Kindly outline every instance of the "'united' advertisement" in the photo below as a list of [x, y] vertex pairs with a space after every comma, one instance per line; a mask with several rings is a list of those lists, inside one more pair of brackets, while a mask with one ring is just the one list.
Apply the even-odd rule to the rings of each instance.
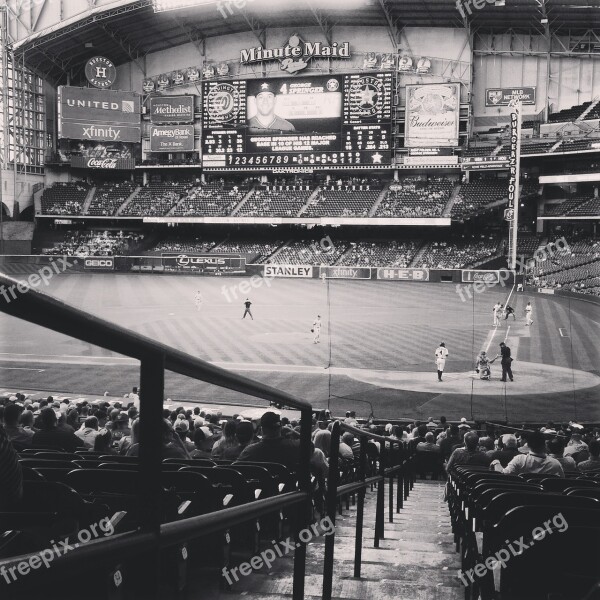
[[58, 86], [58, 134], [60, 138], [118, 142], [139, 142], [141, 138], [141, 119], [140, 96], [133, 92], [128, 92], [66, 86]]
[[456, 83], [446, 84], [406, 85], [405, 147], [445, 147], [458, 145], [459, 127], [460, 93], [460, 84]]
[[188, 124], [193, 123], [194, 117], [194, 96], [160, 96], [150, 98], [150, 119], [152, 124], [176, 124], [174, 123]]
[[150, 148], [152, 152], [192, 152], [194, 149], [194, 129], [193, 125], [184, 125], [182, 126], [151, 126], [150, 131]]

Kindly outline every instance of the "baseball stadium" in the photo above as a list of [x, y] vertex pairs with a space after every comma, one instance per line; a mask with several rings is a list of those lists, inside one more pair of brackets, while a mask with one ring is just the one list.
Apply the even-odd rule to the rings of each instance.
[[600, 600], [600, 5], [587, 0], [212, 0], [0, 0], [0, 25], [0, 589], [7, 600], [51, 599], [130, 600], [263, 599]]

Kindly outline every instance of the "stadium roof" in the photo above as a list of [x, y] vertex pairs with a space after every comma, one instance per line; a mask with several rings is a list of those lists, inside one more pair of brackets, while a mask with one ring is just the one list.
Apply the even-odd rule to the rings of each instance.
[[[390, 35], [398, 40], [402, 27], [463, 27], [467, 24], [475, 32], [537, 31], [544, 35], [545, 27], [541, 19], [548, 18], [548, 32], [581, 32], [600, 27], [600, 4], [595, 0], [460, 0], [467, 18], [463, 19], [457, 7], [457, 0], [328, 0], [245, 0], [222, 0], [220, 6], [229, 5], [226, 18], [218, 10], [216, 1], [189, 9], [155, 13], [152, 0], [121, 0], [110, 4], [84, 10], [76, 16], [28, 35], [13, 45], [17, 54], [23, 54], [28, 65], [55, 81], [60, 81], [69, 70], [81, 68], [87, 59], [97, 55], [108, 55], [117, 65], [142, 58], [147, 54], [192, 42], [200, 46], [206, 38], [251, 31], [259, 40], [264, 29], [281, 27], [288, 29], [319, 26], [325, 33], [334, 26], [380, 26], [389, 28]], [[590, 33], [592, 41], [599, 42], [600, 38]], [[344, 9], [336, 8], [340, 4], [352, 6]], [[483, 8], [474, 8], [474, 3]]]

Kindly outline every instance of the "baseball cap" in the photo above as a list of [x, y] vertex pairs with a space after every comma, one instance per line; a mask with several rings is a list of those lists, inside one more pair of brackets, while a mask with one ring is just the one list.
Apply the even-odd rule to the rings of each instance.
[[177, 420], [175, 424], [175, 431], [189, 432], [189, 426], [187, 421], [183, 420]]
[[280, 415], [272, 411], [266, 411], [261, 417], [260, 421], [261, 427], [273, 428], [281, 425]]
[[262, 93], [269, 93], [274, 94], [274, 87], [271, 83], [267, 82], [263, 82], [260, 86], [256, 94], [257, 96]]

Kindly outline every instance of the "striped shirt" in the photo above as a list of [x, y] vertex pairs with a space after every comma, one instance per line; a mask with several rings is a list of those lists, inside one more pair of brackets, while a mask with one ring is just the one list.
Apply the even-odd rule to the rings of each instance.
[[22, 472], [17, 453], [10, 442], [3, 427], [0, 426], [0, 508], [5, 509], [10, 508], [21, 499], [23, 492], [23, 483]]

